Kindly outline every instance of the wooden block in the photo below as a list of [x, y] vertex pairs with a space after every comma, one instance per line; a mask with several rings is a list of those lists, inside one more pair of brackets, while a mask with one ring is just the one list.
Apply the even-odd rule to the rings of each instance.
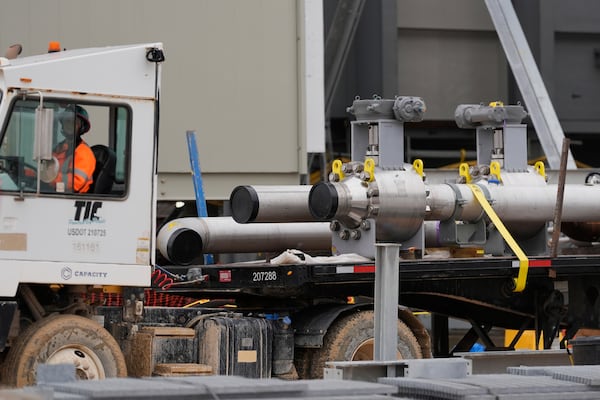
[[585, 337], [596, 336], [600, 336], [600, 329], [580, 328], [577, 332], [575, 336], [576, 337]]
[[199, 375], [212, 375], [213, 371], [211, 366], [205, 364], [183, 363], [176, 363], [172, 364], [157, 364], [154, 369], [153, 375], [158, 376], [176, 376]]
[[483, 249], [474, 247], [466, 247], [464, 248], [451, 248], [450, 251], [452, 258], [466, 258], [483, 257], [484, 253]]
[[135, 377], [150, 376], [152, 372], [153, 359], [152, 354], [152, 350], [153, 334], [142, 332], [138, 332], [134, 337], [127, 349], [127, 351], [124, 351], [129, 376]]
[[166, 336], [189, 337], [195, 337], [195, 330], [191, 328], [177, 327], [142, 327], [139, 332], [149, 333], [155, 336]]

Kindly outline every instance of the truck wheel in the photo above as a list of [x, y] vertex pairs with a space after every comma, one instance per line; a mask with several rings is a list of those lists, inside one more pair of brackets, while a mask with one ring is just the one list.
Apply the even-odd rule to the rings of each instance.
[[54, 315], [36, 322], [28, 327], [22, 334], [19, 339], [10, 349], [4, 362], [4, 369], [1, 380], [7, 385], [20, 387], [35, 384], [37, 366], [44, 363], [51, 364], [60, 364], [71, 363], [75, 365], [77, 379], [88, 380], [102, 379], [112, 377], [123, 377], [127, 375], [125, 359], [117, 342], [106, 330], [97, 323], [87, 318], [75, 315]]
[[[323, 346], [313, 360], [311, 368], [311, 378], [316, 379], [323, 377], [323, 369], [327, 361], [348, 361], [373, 360], [374, 342], [374, 314], [372, 310], [357, 312], [341, 318], [333, 323], [325, 335]], [[398, 319], [397, 359], [409, 359], [422, 358], [422, 352], [417, 340], [413, 333], [402, 321]]]

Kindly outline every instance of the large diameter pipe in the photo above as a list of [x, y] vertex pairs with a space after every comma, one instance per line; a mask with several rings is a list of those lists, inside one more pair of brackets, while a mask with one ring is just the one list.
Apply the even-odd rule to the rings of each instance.
[[[354, 176], [338, 183], [322, 183], [314, 186], [309, 196], [309, 204], [311, 211], [317, 220], [337, 220], [350, 228], [358, 227], [363, 219], [375, 218], [378, 229], [377, 234], [380, 241], [389, 238], [402, 241], [402, 237], [410, 237], [410, 233], [425, 220], [445, 221], [452, 218], [458, 221], [473, 222], [478, 220], [484, 215], [483, 210], [469, 187], [463, 184], [450, 184], [424, 185], [401, 171], [386, 171], [376, 173], [376, 179], [367, 186]], [[539, 184], [536, 179], [527, 179], [506, 174], [506, 178], [516, 183], [506, 185], [488, 184], [485, 180], [477, 183], [488, 196], [495, 212], [513, 234], [523, 238], [538, 232], [546, 222], [553, 220], [557, 189], [556, 185]], [[600, 221], [600, 185], [567, 185], [565, 189], [562, 220], [568, 222]], [[382, 228], [387, 229], [383, 236], [379, 235]]]
[[[522, 186], [506, 186], [491, 184], [481, 184], [483, 190], [488, 192], [494, 210], [503, 221], [517, 221], [522, 222], [549, 221], [553, 220], [557, 189], [556, 185], [526, 187]], [[426, 218], [430, 220], [445, 220], [451, 217], [457, 211], [448, 206], [453, 202], [458, 205], [458, 220], [469, 221], [475, 221], [481, 216], [482, 210], [478, 202], [474, 197], [470, 188], [465, 185], [454, 185], [455, 191], [448, 185], [431, 185], [430, 190], [430, 196], [432, 200], [429, 204], [431, 211]], [[577, 222], [600, 220], [600, 186], [578, 185], [574, 184], [565, 186], [562, 221]], [[458, 199], [455, 190], [460, 191], [460, 199]]]
[[316, 221], [310, 212], [308, 205], [308, 199], [311, 186], [307, 185], [284, 185], [282, 186], [239, 186], [234, 189], [230, 196], [230, 201], [233, 219], [239, 223], [262, 222], [312, 222]]
[[377, 174], [377, 179], [369, 185], [372, 195], [372, 202], [373, 212], [377, 215], [376, 234], [380, 241], [401, 242], [414, 236], [420, 229], [424, 220], [426, 200], [425, 186], [421, 177], [412, 171], [382, 171]]
[[331, 249], [331, 234], [328, 223], [319, 222], [305, 223], [271, 223], [246, 225], [237, 223], [230, 217], [210, 217], [202, 218], [188, 217], [171, 221], [161, 228], [157, 237], [157, 247], [161, 254], [170, 261], [178, 265], [188, 265], [199, 259], [203, 253], [243, 253], [284, 251], [291, 248], [305, 251], [319, 251]]

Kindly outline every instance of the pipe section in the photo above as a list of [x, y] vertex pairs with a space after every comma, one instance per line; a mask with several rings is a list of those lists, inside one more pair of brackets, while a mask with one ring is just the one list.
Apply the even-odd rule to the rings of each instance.
[[376, 227], [378, 240], [383, 241], [402, 241], [414, 235], [420, 228], [425, 216], [425, 186], [420, 176], [412, 170], [391, 171], [377, 170], [376, 179], [369, 183], [362, 177], [355, 175], [350, 176], [338, 183], [320, 183], [314, 186], [309, 195], [309, 207], [312, 214], [317, 220], [339, 220], [346, 228], [357, 229], [366, 218], [376, 218], [377, 223]]
[[[373, 181], [368, 183], [354, 175], [335, 183], [320, 183], [314, 186], [309, 195], [309, 208], [316, 220], [337, 220], [350, 229], [356, 229], [366, 218], [375, 218], [378, 241], [401, 241], [415, 233], [424, 220], [446, 221], [450, 219], [467, 222], [475, 222], [484, 216], [483, 210], [468, 186], [464, 184], [447, 184], [425, 185], [417, 174], [410, 171], [397, 171], [377, 170]], [[555, 206], [557, 185], [547, 185], [541, 176], [535, 173], [503, 173], [503, 179], [507, 185], [490, 183], [483, 179], [477, 182], [487, 196], [497, 214], [511, 232], [521, 238], [526, 238], [538, 232], [546, 222], [552, 220]], [[574, 185], [566, 185], [563, 203], [563, 222], [582, 222], [600, 220], [600, 188], [596, 185]]]
[[315, 220], [310, 211], [308, 205], [308, 197], [312, 186], [304, 185], [284, 185], [282, 186], [238, 186], [234, 188], [230, 196], [230, 201], [233, 219], [239, 223], [262, 222], [314, 222]]
[[304, 251], [331, 250], [331, 236], [328, 223], [315, 222], [309, 223], [287, 223], [239, 224], [230, 217], [213, 217], [201, 218], [189, 217], [174, 220], [164, 225], [160, 230], [157, 237], [157, 247], [161, 254], [171, 262], [177, 265], [189, 265], [198, 261], [204, 253], [233, 253], [278, 252], [293, 248]]

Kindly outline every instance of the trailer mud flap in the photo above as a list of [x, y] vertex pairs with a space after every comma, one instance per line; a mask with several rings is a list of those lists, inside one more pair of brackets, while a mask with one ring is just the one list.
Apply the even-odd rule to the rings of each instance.
[[[0, 326], [0, 351], [3, 351], [6, 347], [11, 327], [13, 326], [14, 319], [17, 309], [17, 302], [13, 301], [2, 301], [0, 304], [0, 320], [4, 322]], [[7, 323], [8, 320], [11, 323]]]

